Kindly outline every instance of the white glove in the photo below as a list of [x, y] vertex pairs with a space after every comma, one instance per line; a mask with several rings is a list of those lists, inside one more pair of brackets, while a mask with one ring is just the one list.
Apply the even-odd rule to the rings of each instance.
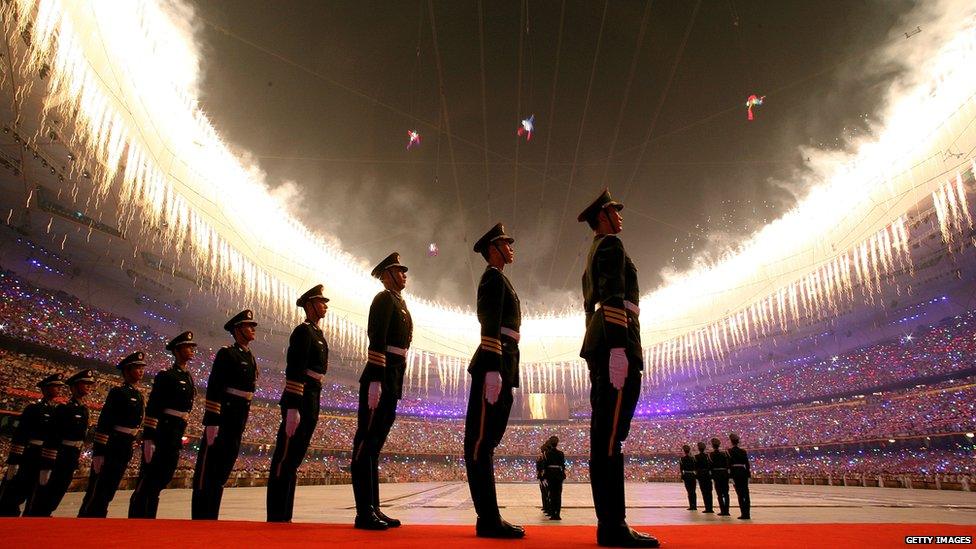
[[213, 445], [217, 435], [219, 427], [217, 426], [205, 426], [205, 437], [207, 446]]
[[95, 456], [92, 460], [92, 469], [96, 474], [100, 474], [104, 461], [104, 456]]
[[16, 464], [10, 464], [8, 466], [5, 478], [8, 480], [12, 479], [16, 474], [20, 466]]
[[298, 409], [286, 409], [285, 430], [287, 437], [292, 437], [296, 431], [300, 421], [300, 414]]
[[50, 469], [40, 470], [39, 477], [38, 481], [40, 486], [46, 486], [51, 476], [52, 472]]
[[153, 440], [143, 440], [143, 454], [145, 463], [150, 463], [154, 454], [155, 446]]
[[371, 410], [375, 410], [377, 407], [380, 399], [381, 391], [381, 382], [375, 381], [371, 382], [368, 388], [368, 408]]
[[489, 404], [494, 405], [498, 400], [501, 391], [502, 383], [500, 372], [494, 371], [490, 371], [485, 373], [484, 390], [485, 398]]
[[609, 369], [609, 374], [611, 383], [615, 389], [620, 390], [624, 385], [628, 372], [628, 360], [624, 348], [613, 348], [610, 350]]

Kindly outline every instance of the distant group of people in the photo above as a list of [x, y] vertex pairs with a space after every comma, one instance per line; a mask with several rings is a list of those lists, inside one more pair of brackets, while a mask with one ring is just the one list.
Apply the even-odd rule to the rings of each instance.
[[[598, 522], [597, 543], [605, 547], [658, 547], [655, 537], [630, 529], [625, 520], [623, 443], [627, 437], [640, 393], [643, 367], [637, 270], [617, 235], [622, 229], [621, 205], [605, 189], [576, 219], [587, 223], [594, 234], [582, 280], [586, 330], [579, 355], [588, 363], [591, 378], [590, 479]], [[171, 480], [179, 458], [179, 450], [193, 402], [194, 384], [186, 365], [196, 352], [192, 332], [184, 332], [165, 345], [174, 357], [173, 367], [157, 374], [147, 405], [137, 387], [144, 373], [146, 354], [137, 350], [118, 363], [124, 383], [110, 390], [95, 429], [92, 468], [79, 517], [105, 517], [142, 431], [140, 475], [129, 506], [129, 517], [155, 518], [160, 492]], [[514, 261], [514, 240], [499, 222], [477, 241], [473, 249], [488, 263], [478, 286], [477, 305], [481, 342], [468, 368], [472, 378], [463, 445], [468, 482], [477, 515], [476, 535], [490, 538], [522, 538], [525, 530], [501, 518], [495, 488], [494, 453], [506, 430], [513, 401], [513, 390], [519, 386], [520, 301], [503, 268]], [[378, 458], [396, 418], [413, 330], [412, 319], [402, 295], [408, 272], [395, 252], [379, 263], [370, 274], [384, 284], [369, 309], [367, 362], [362, 372], [351, 466], [357, 528], [382, 531], [401, 524], [380, 510]], [[192, 519], [217, 519], [224, 486], [237, 460], [259, 372], [250, 346], [258, 326], [252, 311], [246, 308], [224, 324], [234, 343], [217, 351], [206, 387], [204, 431], [193, 474]], [[267, 493], [267, 521], [291, 522], [298, 466], [302, 464], [318, 420], [322, 384], [328, 367], [328, 345], [319, 325], [329, 306], [320, 284], [301, 295], [295, 304], [305, 312], [306, 320], [292, 331], [286, 356], [285, 384], [280, 401], [281, 413]], [[65, 446], [80, 452], [82, 438], [58, 438], [51, 426], [61, 374], [42, 382], [43, 401], [29, 406], [18, 430], [0, 495], [0, 511], [19, 516], [21, 504], [51, 482], [52, 469], [39, 469], [34, 463]], [[543, 478], [548, 488], [548, 515], [558, 520], [564, 461], [554, 442], [548, 450]]]
[[713, 437], [710, 441], [712, 450], [707, 452], [705, 442], [697, 442], [698, 453], [693, 456], [689, 444], [682, 447], [684, 454], [680, 460], [680, 474], [686, 488], [689, 504], [688, 510], [697, 510], [696, 482], [701, 492], [704, 508], [703, 513], [713, 514], [713, 488], [719, 504], [719, 516], [730, 516], [730, 504], [729, 485], [730, 479], [735, 488], [741, 515], [737, 518], [749, 521], [751, 506], [749, 492], [750, 464], [746, 451], [739, 447], [740, 439], [737, 434], [732, 433], [728, 436], [732, 445], [728, 450], [721, 449], [721, 440]]
[[540, 448], [540, 453], [536, 462], [537, 476], [540, 487], [543, 512], [552, 520], [561, 520], [561, 508], [563, 484], [566, 478], [566, 462], [564, 453], [558, 449], [559, 440], [557, 436], [551, 436]]

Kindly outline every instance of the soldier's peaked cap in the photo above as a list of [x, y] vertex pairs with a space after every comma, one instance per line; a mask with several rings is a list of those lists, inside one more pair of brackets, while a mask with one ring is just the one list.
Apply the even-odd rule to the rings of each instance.
[[619, 211], [623, 209], [624, 205], [612, 199], [609, 191], [606, 187], [597, 198], [585, 209], [581, 212], [577, 218], [578, 222], [590, 221], [605, 208], [612, 207]]
[[254, 319], [253, 311], [249, 309], [245, 309], [227, 321], [223, 326], [225, 331], [232, 332], [236, 326], [243, 324], [257, 325], [257, 323]]
[[296, 304], [298, 307], [302, 307], [307, 303], [313, 300], [320, 299], [328, 303], [329, 299], [323, 295], [324, 285], [318, 284], [304, 293], [297, 299]]
[[117, 366], [120, 371], [129, 366], [145, 366], [145, 353], [141, 351], [137, 351], [127, 356], [120, 361]]
[[492, 243], [498, 240], [504, 240], [510, 243], [512, 243], [516, 240], [506, 233], [504, 225], [501, 223], [497, 223], [474, 244], [473, 251], [477, 253], [483, 253], [488, 247]]
[[398, 252], [393, 252], [379, 263], [374, 268], [371, 272], [371, 276], [378, 278], [382, 277], [382, 273], [391, 268], [397, 268], [405, 272], [409, 269], [400, 263], [400, 256]]
[[66, 379], [67, 384], [72, 385], [79, 383], [95, 383], [96, 381], [93, 369], [83, 369], [74, 373]]
[[195, 346], [198, 344], [193, 339], [194, 337], [192, 331], [185, 331], [169, 341], [165, 347], [166, 350], [170, 351], [174, 351], [177, 347], [189, 345], [190, 346]]
[[64, 380], [63, 382], [64, 377], [62, 373], [57, 373], [46, 377], [36, 384], [40, 388], [56, 386], [61, 386], [65, 385]]

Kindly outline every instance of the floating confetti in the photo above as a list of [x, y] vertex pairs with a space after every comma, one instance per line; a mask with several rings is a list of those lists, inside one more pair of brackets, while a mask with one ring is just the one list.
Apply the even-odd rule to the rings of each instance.
[[414, 146], [419, 146], [421, 142], [421, 137], [418, 130], [408, 130], [409, 141], [406, 147], [407, 150], [411, 149]]
[[528, 118], [521, 121], [521, 127], [517, 131], [517, 135], [520, 137], [524, 135], [526, 136], [526, 140], [530, 142], [534, 128], [534, 114]]
[[756, 106], [760, 106], [764, 103], [765, 96], [760, 97], [755, 95], [750, 95], [747, 99], [746, 104], [748, 111], [748, 120], [754, 120], [753, 107]]

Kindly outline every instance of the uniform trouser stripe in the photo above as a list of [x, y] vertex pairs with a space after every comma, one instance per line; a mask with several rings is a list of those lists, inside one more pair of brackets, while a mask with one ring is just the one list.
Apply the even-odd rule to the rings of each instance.
[[610, 439], [609, 440], [608, 457], [612, 457], [615, 444], [617, 431], [623, 398], [623, 391], [622, 388], [617, 390], [617, 395]]
[[[366, 430], [367, 434], [372, 430], [373, 421], [375, 416], [375, 409], [371, 409], [370, 412], [367, 428]], [[356, 459], [358, 460], [364, 447], [366, 443], [366, 437], [364, 437], [359, 446], [356, 453]]]
[[291, 441], [291, 436], [286, 436], [284, 444], [284, 448], [281, 461], [277, 465], [275, 474], [276, 478], [281, 476], [281, 468], [283, 464], [287, 458], [290, 439]]
[[203, 453], [201, 460], [202, 462], [200, 470], [200, 474], [197, 489], [202, 491], [204, 488], [204, 481], [206, 469], [206, 463], [207, 457], [210, 447], [206, 440], [206, 436], [205, 435], [201, 442], [204, 444], [204, 448]]
[[484, 438], [486, 409], [486, 404], [487, 400], [485, 395], [482, 393], [481, 404], [481, 408], [479, 434], [474, 446], [474, 460], [477, 462], [480, 446]]

